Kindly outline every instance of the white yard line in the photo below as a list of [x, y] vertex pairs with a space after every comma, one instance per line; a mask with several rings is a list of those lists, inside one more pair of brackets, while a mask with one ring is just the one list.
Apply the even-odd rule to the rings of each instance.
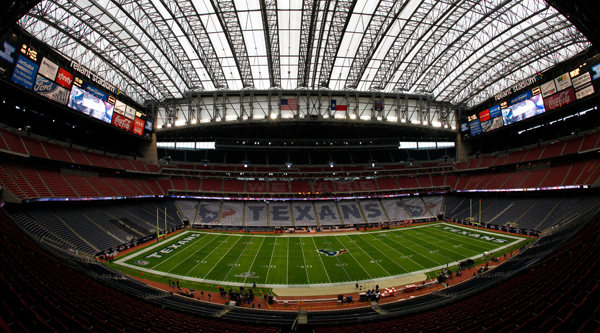
[[[324, 269], [328, 279], [329, 283], [331, 283], [331, 279], [330, 279], [326, 268], [322, 260], [322, 258], [320, 255], [318, 256], [322, 264], [323, 268]], [[312, 238], [313, 244], [314, 244], [316, 249], [317, 249], [316, 242], [314, 241], [314, 237]]]
[[[376, 246], [372, 246], [372, 247], [385, 256], [391, 261], [395, 263], [401, 268], [405, 271], [408, 272], [408, 270], [406, 269], [401, 265], [393, 259], [391, 258], [382, 251]], [[383, 244], [389, 247], [390, 246], [382, 242], [377, 242], [377, 244]], [[370, 244], [368, 241], [366, 242]]]
[[[407, 246], [401, 243], [400, 243], [389, 237], [388, 238], [388, 239], [397, 244], [405, 248], [415, 254], [419, 256], [427, 259], [433, 262], [439, 264], [443, 264], [429, 257], [417, 252], [417, 251], [412, 250]], [[406, 238], [401, 238], [404, 239]], [[423, 267], [422, 265], [421, 267]]]
[[[470, 249], [463, 247], [461, 247], [461, 249], [466, 250], [473, 253], [483, 253], [480, 251], [478, 251]], [[415, 231], [418, 234], [423, 236], [424, 237], [437, 239], [429, 235], [425, 234], [421, 232]], [[444, 240], [444, 239], [441, 238], [437, 241], [448, 244], [452, 247], [455, 245], [451, 243]], [[460, 254], [456, 252], [451, 250], [447, 247], [445, 247], [445, 249], [451, 252], [458, 254]], [[426, 241], [428, 240], [423, 239], [424, 242], [434, 245], [436, 245], [436, 244]], [[486, 251], [488, 249], [477, 246], [475, 246], [479, 249], [482, 249]], [[449, 237], [449, 234], [444, 236]], [[457, 239], [452, 237], [451, 237], [453, 239]], [[487, 243], [490, 244], [492, 243]]]
[[206, 278], [212, 271], [227, 255], [232, 248], [242, 239], [242, 237], [238, 237], [238, 239], [217, 262], [213, 266], [206, 274], [203, 278]]
[[[429, 251], [435, 251], [420, 244], [419, 244], [405, 238], [403, 238], [410, 242], [428, 250]], [[419, 240], [437, 247], [441, 247], [442, 246], [433, 243], [421, 238], [419, 238]], [[443, 248], [448, 251], [458, 255], [462, 257], [464, 255], [448, 248], [442, 247]], [[442, 256], [447, 258], [452, 261], [454, 261], [455, 260], [451, 258], [446, 256], [439, 252], [439, 249], [437, 249], [438, 252], [435, 252]], [[473, 252], [478, 253], [473, 250], [470, 251]], [[410, 235], [411, 237], [415, 237], [416, 236]], [[420, 233], [419, 234], [423, 235], [424, 234]], [[416, 232], [418, 233], [418, 231], [414, 231]]]
[[[263, 244], [264, 244], [264, 242], [265, 238], [264, 237], [255, 256], [249, 269], [252, 270], [252, 268], [254, 265], [254, 263], [259, 254]], [[244, 280], [244, 284], [246, 282], [247, 278], [247, 276]]]
[[[198, 260], [197, 264], [192, 267], [186, 274], [187, 275], [191, 273], [196, 267], [204, 261], [204, 259], [205, 259], [216, 250], [219, 246], [216, 246], [213, 250], [202, 258], [202, 260]], [[212, 242], [212, 241], [205, 244], [205, 246], [209, 245], [207, 244]], [[217, 238], [213, 239], [213, 241], [219, 238], [218, 236]], [[227, 239], [230, 239], [228, 238], [232, 236], [228, 236]], [[184, 262], [182, 260], [182, 262], [180, 264]], [[169, 273], [170, 271], [166, 272]]]
[[274, 242], [271, 257], [270, 259], [268, 268], [265, 280], [265, 284], [267, 280], [268, 282], [268, 277], [271, 265], [272, 265], [272, 258], [273, 260], [275, 246], [277, 245], [277, 240], [275, 237]]
[[[377, 264], [380, 268], [384, 270], [387, 275], [391, 275], [390, 274], [383, 266], [381, 266], [377, 260], [372, 258], [357, 242], [354, 242], [354, 245], [358, 246], [365, 254], [366, 255], [370, 258], [373, 263]], [[348, 235], [346, 235], [347, 238], [352, 241]]]
[[[303, 246], [302, 246], [303, 244], [301, 240], [300, 239], [301, 251], [303, 258], [304, 264], [304, 268], [306, 273], [307, 279], [307, 281], [310, 285], [310, 278], [309, 280], [308, 270], [305, 257], [304, 255]], [[288, 257], [289, 259], [289, 256]]]
[[226, 279], [233, 269], [243, 254], [250, 244], [253, 238], [254, 238], [253, 236], [249, 239], [251, 240], [247, 242], [246, 246], [242, 251], [236, 260], [233, 264], [230, 269], [226, 275], [223, 279], [223, 280], [227, 280]]
[[[372, 279], [371, 275], [368, 272], [353, 255], [352, 253], [353, 252], [349, 250], [348, 253], [352, 256], [355, 261], [363, 270], [369, 277], [369, 279]], [[333, 237], [343, 246], [342, 242], [338, 239], [337, 240], [337, 236]]]

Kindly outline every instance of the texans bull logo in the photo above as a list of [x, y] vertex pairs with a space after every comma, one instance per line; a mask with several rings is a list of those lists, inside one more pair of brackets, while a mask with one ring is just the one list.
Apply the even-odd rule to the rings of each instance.
[[343, 249], [338, 251], [328, 250], [323, 249], [319, 249], [318, 252], [324, 254], [328, 256], [333, 257], [337, 256], [345, 252], [349, 252], [348, 251], [347, 249]]

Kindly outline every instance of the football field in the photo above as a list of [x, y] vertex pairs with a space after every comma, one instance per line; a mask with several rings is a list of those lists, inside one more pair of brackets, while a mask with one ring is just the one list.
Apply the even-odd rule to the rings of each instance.
[[214, 233], [189, 230], [162, 242], [153, 244], [126, 256], [116, 262], [120, 265], [177, 279], [235, 285], [255, 283], [265, 287], [336, 284], [396, 277], [418, 272], [424, 272], [442, 268], [468, 258], [481, 258], [485, 252], [507, 249], [521, 242], [524, 238], [441, 223], [382, 231], [343, 234], [329, 233], [278, 235], [259, 235]]

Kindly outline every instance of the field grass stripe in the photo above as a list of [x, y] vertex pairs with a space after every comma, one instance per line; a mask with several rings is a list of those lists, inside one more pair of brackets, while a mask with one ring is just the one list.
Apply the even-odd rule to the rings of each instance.
[[[371, 262], [376, 264], [381, 268], [382, 268], [385, 273], [389, 276], [393, 275], [391, 274], [375, 259], [369, 255], [367, 251], [366, 251], [360, 246], [358, 242], [353, 243], [360, 248], [364, 253], [367, 256], [371, 259]], [[353, 240], [348, 236], [350, 235], [346, 235], [344, 236], [348, 238], [348, 240]]]
[[[182, 251], [181, 252], [167, 258], [159, 263], [153, 267], [155, 269], [166, 262], [175, 257], [177, 257], [177, 254], [184, 253], [186, 252]], [[190, 248], [192, 244], [196, 243], [196, 240], [203, 239], [207, 236], [205, 235], [202, 237], [195, 238], [197, 239], [191, 243], [189, 243], [190, 247], [185, 247], [187, 248], [183, 250], [186, 250]], [[170, 245], [176, 242], [174, 241], [168, 245]], [[186, 238], [185, 237], [181, 237], [184, 238]], [[189, 236], [185, 236], [187, 237]]]
[[[368, 279], [372, 279], [371, 275], [369, 273], [360, 263], [354, 256], [352, 253], [352, 251], [348, 250], [348, 252], [352, 257], [355, 261], [367, 275], [370, 278]], [[334, 236], [334, 237], [343, 247], [343, 243], [338, 239], [338, 236]]]
[[[371, 247], [375, 249], [386, 257], [392, 262], [396, 264], [398, 266], [403, 270], [408, 273], [409, 271], [393, 259], [391, 258], [383, 252], [377, 247], [372, 245], [368, 242], [367, 242]], [[376, 244], [382, 244], [382, 242], [376, 242]], [[383, 243], [385, 245], [389, 247], [387, 244]], [[367, 240], [363, 239], [364, 240], [366, 241]], [[372, 236], [371, 234], [370, 236]]]
[[[226, 280], [228, 276], [231, 272], [243, 254], [250, 244], [254, 237], [255, 236], [252, 236], [249, 241], [246, 242], [246, 246], [241, 252], [236, 260], [233, 264], [228, 272], [222, 280]], [[241, 240], [241, 237], [240, 238]], [[231, 248], [230, 249], [231, 251]]]
[[[255, 261], [259, 254], [263, 244], [264, 244], [264, 239], [265, 241], [266, 237], [262, 237], [262, 241], [260, 246], [253, 260], [251, 265], [250, 266], [250, 271], [251, 271], [254, 265]], [[244, 279], [244, 283], [246, 283], [247, 277]]]
[[[210, 274], [215, 267], [217, 267], [220, 262], [226, 257], [229, 252], [243, 237], [244, 236], [239, 236], [238, 239], [227, 251], [213, 266], [209, 271], [203, 278], [204, 279]], [[217, 247], [215, 247], [211, 253], [215, 250], [216, 250]], [[230, 235], [229, 237], [231, 237]]]
[[[217, 245], [213, 250], [196, 263], [185, 275], [187, 276], [188, 275], [200, 264], [211, 254], [219, 247]], [[220, 235], [219, 236], [213, 239], [209, 242], [205, 244], [202, 248], [198, 249], [194, 254], [195, 254], [203, 248], [215, 240], [221, 238]], [[181, 264], [187, 261], [191, 255], [187, 258], [187, 259], [180, 262], [176, 267]], [[172, 268], [172, 269], [167, 272], [168, 273], [170, 273], [175, 267]], [[226, 240], [227, 239], [232, 236], [227, 236]]]
[[[320, 255], [319, 256], [318, 255], [319, 259], [320, 260], [327, 277], [328, 280], [331, 284], [331, 280], [328, 273], [326, 268]], [[315, 237], [310, 237], [313, 242], [316, 250], [317, 248], [317, 246], [315, 241], [314, 240]]]
[[[424, 269], [426, 269], [425, 267], [420, 264], [404, 254], [399, 251], [395, 248], [389, 245], [382, 240], [379, 240], [374, 236], [372, 234], [368, 234], [375, 240], [377, 240], [379, 241], [379, 243], [384, 245], [388, 247], [392, 250], [396, 252], [403, 257], [414, 263]], [[407, 272], [411, 272], [408, 270], [407, 270], [404, 268]], [[434, 260], [429, 259], [432, 261]]]
[[[345, 268], [343, 264], [340, 260], [339, 256], [336, 256], [336, 258], [339, 264], [347, 275], [350, 281], [352, 281], [352, 279], [351, 277]], [[330, 242], [324, 237], [326, 236], [322, 236], [326, 244], [328, 244], [329, 248], [329, 250], [333, 250], [332, 249]], [[313, 241], [314, 243], [314, 239], [313, 237]]]
[[[433, 253], [437, 253], [439, 255], [448, 259], [452, 262], [456, 261], [455, 259], [448, 257], [440, 253], [438, 249], [437, 252], [433, 252], [434, 250], [429, 249], [426, 247], [420, 244], [414, 242], [404, 237], [403, 239], [407, 240], [407, 241], [412, 243], [427, 250], [428, 251], [433, 254]], [[449, 250], [449, 251], [457, 254], [462, 257], [464, 257], [464, 255], [462, 255], [453, 251]], [[434, 245], [436, 244], [433, 244], [424, 240], [422, 241], [424, 241], [427, 243]], [[408, 235], [406, 236], [413, 237], [417, 238], [416, 237], [412, 235]]]
[[[405, 248], [410, 252], [411, 252], [432, 262], [438, 265], [439, 265], [443, 264], [417, 251], [413, 250], [401, 243], [396, 241], [393, 239], [389, 237], [385, 237], [385, 239], [388, 239], [393, 242]], [[420, 266], [424, 268], [423, 266], [417, 263]], [[411, 259], [411, 261], [416, 262]], [[404, 239], [406, 238], [401, 238]]]
[[[299, 240], [302, 256], [303, 256], [304, 268], [306, 273], [307, 279], [307, 283], [310, 284], [310, 280], [308, 272], [307, 264], [306, 263], [306, 259], [304, 254], [303, 243], [301, 239]], [[288, 249], [289, 251], [289, 248]]]

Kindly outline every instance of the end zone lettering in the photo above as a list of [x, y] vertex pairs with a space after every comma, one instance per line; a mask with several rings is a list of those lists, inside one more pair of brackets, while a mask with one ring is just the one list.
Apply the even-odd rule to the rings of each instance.
[[464, 235], [473, 237], [498, 243], [506, 243], [507, 241], [508, 240], [493, 238], [495, 237], [486, 236], [479, 234], [461, 230], [450, 227], [444, 227], [444, 230], [448, 230], [452, 232], [459, 233]]
[[145, 258], [161, 258], [164, 256], [160, 254], [167, 254], [172, 252], [178, 248], [184, 245], [198, 237], [202, 235], [200, 234], [193, 234], [187, 237], [186, 237], [181, 240], [174, 243], [160, 250], [149, 255], [145, 256]]

